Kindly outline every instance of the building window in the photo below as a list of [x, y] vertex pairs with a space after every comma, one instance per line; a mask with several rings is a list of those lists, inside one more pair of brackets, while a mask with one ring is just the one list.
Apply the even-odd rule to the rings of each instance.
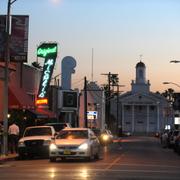
[[126, 105], [125, 108], [125, 110], [129, 111], [131, 107], [130, 105]]
[[155, 110], [155, 106], [150, 106], [150, 110], [153, 111]]
[[126, 124], [131, 124], [131, 122], [126, 122]]

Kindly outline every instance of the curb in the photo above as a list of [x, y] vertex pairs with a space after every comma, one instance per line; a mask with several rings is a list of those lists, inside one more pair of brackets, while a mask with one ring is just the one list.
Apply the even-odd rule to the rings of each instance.
[[15, 160], [18, 156], [19, 155], [13, 155], [15, 156], [11, 156], [7, 157], [9, 156], [1, 157], [0, 158], [0, 164], [7, 161]]

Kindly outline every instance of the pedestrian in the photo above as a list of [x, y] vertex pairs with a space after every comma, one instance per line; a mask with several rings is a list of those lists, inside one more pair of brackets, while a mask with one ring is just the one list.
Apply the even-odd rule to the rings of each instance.
[[13, 153], [17, 153], [18, 142], [19, 136], [19, 128], [14, 121], [9, 127], [8, 131], [9, 137], [10, 152]]

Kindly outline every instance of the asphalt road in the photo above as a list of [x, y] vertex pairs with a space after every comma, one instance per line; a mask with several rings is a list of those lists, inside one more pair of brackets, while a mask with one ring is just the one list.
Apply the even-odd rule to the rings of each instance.
[[165, 149], [161, 148], [160, 144], [158, 139], [153, 137], [129, 137], [121, 139], [121, 142], [115, 142], [110, 146], [102, 148], [102, 152], [101, 159], [96, 161], [88, 162], [81, 160], [74, 160], [58, 161], [54, 163], [50, 163], [47, 159], [38, 159], [19, 161], [21, 160], [9, 161], [4, 163], [0, 165], [0, 180], [6, 180], [10, 179], [15, 180], [30, 180], [28, 179], [34, 180], [45, 179], [62, 180], [71, 179], [84, 180], [88, 179], [91, 180], [98, 179], [109, 180], [113, 179], [126, 180], [157, 180], [161, 179], [166, 180], [180, 180], [180, 156], [174, 153], [172, 149]]

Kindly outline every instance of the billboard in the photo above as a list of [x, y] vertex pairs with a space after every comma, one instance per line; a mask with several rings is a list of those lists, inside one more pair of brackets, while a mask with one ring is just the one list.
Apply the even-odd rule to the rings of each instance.
[[[29, 16], [27, 15], [14, 15], [12, 16], [11, 27], [11, 33], [9, 42], [10, 46], [10, 61], [13, 62], [27, 62], [28, 43], [28, 38], [29, 20]], [[5, 59], [5, 54], [6, 38], [5, 34], [6, 28], [6, 17], [5, 15], [1, 15], [0, 18], [0, 61], [4, 61]]]

